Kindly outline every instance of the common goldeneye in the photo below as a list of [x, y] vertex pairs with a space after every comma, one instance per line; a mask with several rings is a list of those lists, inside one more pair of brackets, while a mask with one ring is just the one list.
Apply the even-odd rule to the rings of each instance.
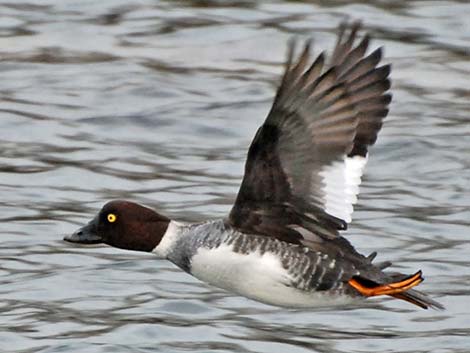
[[390, 65], [379, 66], [382, 56], [381, 47], [367, 55], [369, 36], [365, 36], [355, 45], [360, 24], [341, 24], [334, 51], [327, 61], [324, 52], [311, 63], [309, 41], [299, 57], [294, 61], [295, 44], [291, 42], [282, 80], [267, 118], [257, 132], [249, 149], [242, 185], [230, 214], [224, 219], [191, 224], [177, 222], [139, 204], [120, 200], [108, 202], [88, 224], [63, 239], [77, 243], [103, 243], [123, 249], [152, 252], [201, 280], [216, 286], [268, 304], [289, 307], [314, 307], [327, 304], [345, 303], [355, 298], [385, 295], [404, 300], [423, 308], [443, 308], [441, 304], [411, 288], [424, 281], [420, 270], [412, 275], [383, 271], [390, 263], [373, 263], [376, 253], [366, 256], [359, 254], [339, 232], [346, 230], [357, 199], [362, 172], [367, 160], [369, 146], [374, 144], [391, 100], [389, 75]]

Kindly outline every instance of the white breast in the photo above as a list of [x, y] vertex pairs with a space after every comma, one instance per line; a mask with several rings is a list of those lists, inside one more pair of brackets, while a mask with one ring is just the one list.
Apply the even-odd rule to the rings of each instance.
[[177, 240], [181, 237], [183, 233], [182, 229], [184, 229], [184, 224], [174, 221], [170, 221], [167, 229], [160, 242], [152, 251], [154, 253], [161, 258], [166, 258], [171, 251], [174, 247]]
[[280, 260], [275, 254], [267, 252], [262, 255], [258, 252], [247, 254], [235, 253], [231, 245], [222, 245], [217, 248], [210, 249], [200, 248], [191, 260], [191, 273], [199, 279], [213, 285], [239, 294], [258, 301], [278, 306], [293, 307], [314, 307], [326, 305], [344, 303], [351, 300], [347, 297], [339, 297], [323, 292], [308, 292], [299, 290], [291, 286], [291, 278], [289, 274], [283, 267]]

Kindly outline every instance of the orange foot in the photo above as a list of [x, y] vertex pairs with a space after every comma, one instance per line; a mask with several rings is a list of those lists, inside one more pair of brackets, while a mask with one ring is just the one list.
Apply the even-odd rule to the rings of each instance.
[[361, 283], [360, 279], [353, 278], [347, 282], [363, 295], [368, 297], [372, 296], [385, 295], [395, 295], [404, 292], [417, 285], [421, 283], [424, 279], [422, 276], [422, 272], [418, 271], [417, 273], [408, 277], [401, 281], [385, 284], [379, 284], [371, 283], [373, 284], [363, 282]]

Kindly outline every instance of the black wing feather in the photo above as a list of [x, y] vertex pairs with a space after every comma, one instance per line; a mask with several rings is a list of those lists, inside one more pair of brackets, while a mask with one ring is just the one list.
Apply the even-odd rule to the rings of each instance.
[[383, 120], [387, 114], [391, 96], [385, 93], [390, 87], [389, 75], [391, 66], [376, 67], [382, 58], [381, 47], [365, 57], [369, 42], [367, 35], [354, 47], [360, 24], [352, 24], [349, 36], [345, 35], [347, 26], [342, 23], [336, 45], [328, 65], [325, 64], [325, 56], [322, 52], [310, 66], [310, 41], [306, 44], [297, 61], [293, 61], [295, 44], [290, 42], [285, 71], [270, 112], [263, 125], [259, 128], [249, 149], [244, 176], [238, 196], [227, 221], [232, 226], [244, 232], [266, 235], [293, 243], [307, 243], [336, 238], [339, 230], [346, 229], [346, 221], [326, 211], [324, 183], [322, 172], [325, 168], [343, 160], [347, 156], [365, 156], [369, 146], [375, 142]]

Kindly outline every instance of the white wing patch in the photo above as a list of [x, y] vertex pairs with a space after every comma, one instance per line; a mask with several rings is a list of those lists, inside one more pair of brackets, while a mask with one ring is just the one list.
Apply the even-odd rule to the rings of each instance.
[[357, 195], [359, 192], [359, 187], [363, 170], [367, 162], [367, 154], [365, 158], [357, 155], [353, 157], [345, 156], [343, 160], [335, 162], [327, 166], [319, 173], [323, 180], [324, 202], [325, 212], [331, 215], [343, 220], [348, 223], [351, 222], [351, 216], [353, 212], [353, 206], [357, 201]]

